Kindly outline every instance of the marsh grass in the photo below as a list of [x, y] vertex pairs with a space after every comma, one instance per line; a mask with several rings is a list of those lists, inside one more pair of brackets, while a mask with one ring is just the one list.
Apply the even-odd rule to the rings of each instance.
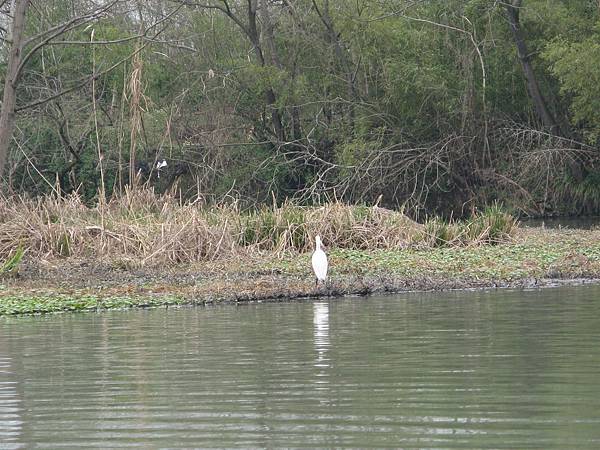
[[556, 177], [554, 190], [557, 199], [557, 203], [561, 202], [566, 205], [571, 205], [571, 211], [576, 214], [588, 213], [596, 211], [600, 208], [600, 173], [596, 171], [592, 171], [582, 180], [576, 180], [571, 176]]
[[340, 248], [369, 249], [394, 249], [408, 247], [420, 233], [423, 227], [400, 212], [396, 212], [378, 207], [356, 206], [335, 202], [316, 207], [299, 206], [287, 201], [280, 207], [263, 207], [255, 211], [241, 215], [239, 232], [241, 237], [239, 245], [273, 251], [280, 254], [292, 251], [304, 252], [313, 248], [315, 235], [320, 233], [326, 245]]
[[24, 250], [22, 246], [18, 246], [8, 257], [0, 266], [0, 277], [8, 277], [13, 276], [17, 274], [24, 254]]
[[444, 247], [489, 244], [496, 244], [505, 242], [513, 236], [518, 226], [517, 220], [511, 215], [505, 211], [496, 203], [478, 212], [474, 213], [471, 219], [462, 221], [445, 221], [439, 218], [431, 218], [426, 221], [423, 240], [429, 247]]
[[421, 226], [402, 213], [375, 206], [353, 205], [334, 202], [315, 207], [300, 206], [290, 201], [276, 207], [263, 206], [249, 211], [242, 210], [237, 201], [210, 206], [198, 199], [183, 204], [173, 196], [156, 194], [150, 189], [128, 189], [121, 195], [90, 208], [76, 195], [46, 197], [33, 199], [22, 197], [0, 198], [0, 260], [7, 260], [20, 246], [30, 257], [43, 258], [99, 258], [121, 267], [141, 266], [145, 264], [186, 263], [238, 256], [250, 252], [268, 252], [281, 256], [309, 251], [313, 245], [314, 236], [319, 233], [329, 248], [366, 250], [377, 249], [392, 250], [413, 247], [428, 247], [495, 243], [508, 239], [516, 227], [515, 220], [496, 206], [475, 215], [470, 221], [447, 223], [435, 218]]

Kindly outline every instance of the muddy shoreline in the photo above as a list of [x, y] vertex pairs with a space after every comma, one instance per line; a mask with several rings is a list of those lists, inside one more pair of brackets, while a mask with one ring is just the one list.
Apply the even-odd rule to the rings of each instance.
[[0, 281], [0, 315], [138, 307], [293, 300], [310, 298], [467, 289], [514, 288], [536, 288], [594, 283], [600, 282], [600, 230], [537, 230], [524, 228], [511, 241], [503, 244], [437, 248], [388, 250], [334, 249], [329, 250], [330, 279], [326, 286], [315, 286], [310, 264], [310, 253], [278, 255], [266, 252], [242, 253], [232, 257], [192, 264], [141, 264], [134, 259], [82, 258], [35, 258], [25, 255], [16, 277], [6, 277]]
[[4, 281], [0, 295], [0, 315], [34, 314], [70, 311], [97, 311], [138, 307], [200, 306], [204, 305], [288, 301], [334, 297], [457, 290], [524, 289], [570, 286], [600, 283], [600, 273], [595, 276], [563, 273], [563, 277], [537, 277], [533, 275], [515, 279], [478, 279], [437, 275], [425, 275], [406, 277], [391, 273], [381, 273], [354, 275], [344, 274], [333, 275], [326, 285], [316, 286], [309, 272], [302, 274], [283, 273], [279, 269], [260, 270], [249, 264], [246, 271], [229, 271], [221, 267], [201, 267], [161, 269], [157, 268], [119, 269], [94, 261], [64, 261], [60, 264], [36, 261], [30, 261], [25, 264], [18, 277]]

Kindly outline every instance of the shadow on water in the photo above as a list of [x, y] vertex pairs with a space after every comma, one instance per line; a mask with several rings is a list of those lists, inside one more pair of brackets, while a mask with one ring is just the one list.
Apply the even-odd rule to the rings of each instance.
[[0, 448], [124, 447], [250, 447], [555, 448], [599, 448], [600, 433], [600, 301], [600, 285], [523, 291], [454, 292], [214, 307], [7, 318], [0, 319]]

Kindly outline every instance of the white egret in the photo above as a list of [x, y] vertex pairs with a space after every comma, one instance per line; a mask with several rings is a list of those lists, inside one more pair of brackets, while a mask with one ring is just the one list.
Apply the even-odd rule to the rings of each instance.
[[321, 239], [318, 234], [315, 239], [316, 243], [315, 250], [312, 255], [312, 265], [316, 278], [316, 286], [320, 282], [318, 281], [325, 282], [327, 276], [328, 264], [327, 256], [323, 250], [321, 244]]
[[167, 167], [168, 165], [165, 159], [161, 159], [163, 160], [157, 161], [156, 167], [157, 173], [157, 178], [160, 178], [160, 175], [162, 168]]

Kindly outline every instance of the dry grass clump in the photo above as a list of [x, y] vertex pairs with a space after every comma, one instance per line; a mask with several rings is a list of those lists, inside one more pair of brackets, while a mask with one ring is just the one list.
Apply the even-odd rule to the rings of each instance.
[[157, 196], [151, 189], [136, 188], [93, 207], [87, 207], [77, 195], [60, 197], [54, 196], [33, 199], [22, 197], [0, 198], [0, 259], [5, 260], [20, 246], [32, 257], [82, 257], [105, 258], [110, 261], [129, 261], [136, 265], [204, 261], [236, 255], [250, 251], [267, 251], [280, 255], [291, 252], [303, 252], [312, 249], [315, 234], [320, 234], [328, 246], [334, 248], [370, 249], [398, 249], [416, 245], [423, 246], [450, 245], [474, 242], [491, 243], [510, 235], [515, 226], [514, 219], [499, 209], [481, 214], [468, 223], [445, 224], [439, 221], [430, 221], [424, 226], [413, 221], [401, 213], [377, 207], [353, 206], [336, 202], [317, 207], [300, 206], [288, 201], [279, 207], [263, 207], [250, 211], [241, 211], [237, 203], [209, 206], [198, 200], [183, 204], [177, 199], [168, 195]]
[[518, 225], [517, 220], [511, 215], [505, 212], [499, 205], [495, 204], [486, 208], [482, 211], [475, 213], [470, 220], [449, 222], [436, 218], [431, 219], [426, 222], [423, 240], [427, 245], [432, 247], [449, 246], [460, 246], [476, 244], [495, 244], [507, 241], [514, 235]]
[[252, 246], [281, 253], [289, 251], [307, 251], [313, 247], [315, 235], [320, 234], [328, 246], [339, 248], [370, 249], [395, 249], [407, 247], [424, 227], [413, 221], [401, 213], [377, 207], [347, 205], [339, 202], [329, 203], [319, 207], [303, 207], [287, 202], [279, 208], [263, 207], [240, 218], [240, 244], [244, 246]]
[[36, 199], [18, 198], [0, 198], [0, 258], [6, 258], [15, 246], [22, 245], [30, 255], [42, 257], [98, 257], [134, 259], [137, 264], [149, 262], [186, 262], [214, 259], [217, 255], [230, 254], [233, 250], [235, 232], [227, 220], [210, 223], [208, 217], [213, 211], [193, 204], [180, 205], [176, 199], [168, 196], [158, 196], [149, 190], [126, 191], [123, 196], [114, 198], [105, 204], [100, 204], [93, 208], [87, 207], [78, 196], [57, 197], [51, 196]]

